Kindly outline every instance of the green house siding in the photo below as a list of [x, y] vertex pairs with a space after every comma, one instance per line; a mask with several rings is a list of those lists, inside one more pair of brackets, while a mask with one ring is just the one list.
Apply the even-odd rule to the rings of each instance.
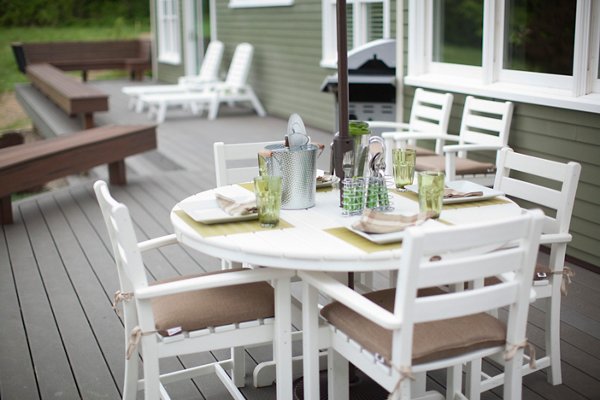
[[[286, 118], [292, 113], [299, 113], [307, 125], [333, 132], [335, 112], [334, 96], [329, 93], [321, 93], [320, 88], [325, 76], [336, 73], [334, 69], [320, 67], [322, 49], [321, 0], [297, 0], [291, 7], [228, 8], [228, 1], [217, 1], [217, 38], [225, 43], [226, 48], [224, 62], [226, 67], [237, 44], [244, 41], [252, 44], [256, 48], [249, 81], [269, 114]], [[395, 26], [394, 10], [392, 6], [392, 33]]]
[[241, 42], [249, 42], [254, 46], [255, 52], [249, 80], [268, 113], [275, 116], [286, 118], [292, 113], [299, 113], [307, 125], [327, 130], [333, 130], [334, 103], [332, 94], [320, 93], [320, 86], [325, 76], [335, 71], [320, 68], [321, 50], [321, 0], [302, 0], [289, 7], [270, 7], [234, 9], [228, 8], [228, 1], [217, 1], [217, 36], [225, 45], [225, 54], [223, 63], [226, 70], [236, 45]]

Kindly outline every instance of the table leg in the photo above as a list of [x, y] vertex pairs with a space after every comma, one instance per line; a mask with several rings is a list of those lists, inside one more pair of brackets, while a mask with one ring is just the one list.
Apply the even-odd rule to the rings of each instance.
[[292, 400], [292, 368], [291, 325], [291, 303], [290, 278], [283, 278], [275, 280], [275, 328], [274, 351], [274, 358], [276, 361], [276, 384], [277, 400]]
[[307, 283], [303, 283], [302, 302], [303, 338], [304, 378], [304, 399], [317, 399], [320, 397], [319, 376], [319, 354], [318, 331], [318, 291]]

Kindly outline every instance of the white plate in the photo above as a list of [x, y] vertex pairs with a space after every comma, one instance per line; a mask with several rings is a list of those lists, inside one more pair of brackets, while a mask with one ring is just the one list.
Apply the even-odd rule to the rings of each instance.
[[[200, 193], [178, 204], [180, 208], [194, 220], [206, 224], [213, 224], [251, 220], [259, 218], [257, 213], [256, 213], [239, 216], [232, 216], [221, 209], [218, 205], [213, 191], [209, 191]], [[239, 188], [248, 192], [244, 189], [238, 186]]]
[[[460, 192], [469, 192], [480, 191], [484, 194], [480, 196], [476, 196], [452, 198], [443, 198], [443, 204], [449, 204], [484, 200], [504, 195], [503, 192], [465, 180], [446, 182], [446, 186]], [[405, 188], [411, 192], [418, 193], [418, 186], [414, 184], [412, 185], [407, 185]]]
[[[385, 244], [397, 242], [401, 242], [403, 239], [406, 231], [404, 230], [396, 232], [386, 233], [367, 233], [354, 228], [352, 225], [347, 225], [346, 228], [364, 238], [368, 240], [377, 244]], [[435, 220], [430, 219], [426, 221], [420, 226], [427, 226], [425, 227], [435, 226], [441, 224]]]

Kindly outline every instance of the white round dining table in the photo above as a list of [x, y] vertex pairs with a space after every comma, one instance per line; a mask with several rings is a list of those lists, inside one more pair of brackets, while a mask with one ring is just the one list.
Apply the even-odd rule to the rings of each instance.
[[[397, 268], [402, 254], [401, 242], [378, 244], [347, 229], [360, 216], [342, 216], [339, 191], [333, 187], [317, 190], [314, 207], [297, 210], [281, 210], [279, 227], [269, 229], [260, 228], [256, 221], [227, 222], [208, 225], [195, 221], [182, 211], [180, 203], [171, 210], [171, 219], [177, 239], [181, 243], [211, 256], [231, 261], [267, 267], [297, 270], [312, 270], [338, 272], [388, 270]], [[292, 399], [291, 310], [289, 281], [275, 283], [275, 326], [276, 332], [274, 344], [277, 382], [277, 400]], [[445, 225], [455, 225], [497, 220], [516, 215], [521, 212], [520, 207], [502, 195], [490, 199], [444, 205], [439, 219], [424, 224], [432, 229]], [[417, 214], [418, 206], [415, 193], [390, 191], [390, 203], [395, 214]], [[318, 311], [315, 292], [303, 292], [303, 329], [316, 329]], [[318, 348], [318, 343], [303, 343], [305, 358], [305, 372], [309, 364], [318, 363], [318, 355], [313, 350]], [[193, 201], [195, 196], [210, 197], [214, 189], [190, 197], [181, 201]], [[313, 378], [305, 378], [305, 389], [309, 387]], [[251, 190], [251, 185], [241, 184], [246, 190]]]

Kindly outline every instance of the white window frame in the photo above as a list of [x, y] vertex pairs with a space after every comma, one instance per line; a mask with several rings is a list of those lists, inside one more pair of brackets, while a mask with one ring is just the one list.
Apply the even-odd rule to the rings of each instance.
[[294, 0], [230, 0], [228, 6], [230, 8], [244, 8], [267, 7], [290, 6], [294, 4]]
[[[347, 4], [352, 6], [353, 36], [352, 40], [353, 48], [367, 44], [367, 34], [366, 29], [367, 25], [366, 16], [366, 8], [369, 3], [381, 3], [383, 6], [383, 39], [390, 39], [390, 0], [347, 0]], [[336, 5], [336, 0], [322, 0], [322, 56], [320, 66], [326, 68], [336, 68], [337, 64], [337, 44]]]
[[408, 73], [404, 80], [407, 85], [457, 92], [521, 102], [600, 113], [600, 78], [598, 74], [598, 60], [600, 56], [600, 28], [597, 23], [600, 19], [600, 0], [577, 0], [577, 6], [575, 26], [575, 40], [573, 64], [573, 74], [569, 76], [502, 69], [504, 31], [504, 0], [484, 0], [482, 59], [482, 67], [435, 62], [432, 60], [433, 38], [433, 0], [409, 0], [408, 41]]
[[[181, 64], [181, 34], [180, 7], [179, 0], [157, 0], [158, 32], [158, 61], [162, 63], [177, 65]], [[165, 3], [170, 3], [166, 8]], [[170, 10], [174, 10], [173, 14]]]

